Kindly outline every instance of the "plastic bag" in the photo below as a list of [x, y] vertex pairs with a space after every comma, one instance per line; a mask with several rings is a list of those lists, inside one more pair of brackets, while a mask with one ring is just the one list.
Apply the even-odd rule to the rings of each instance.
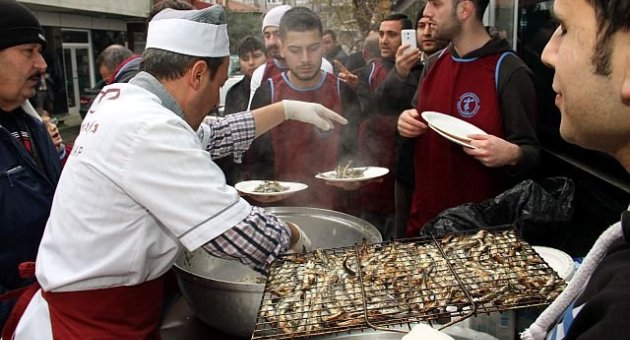
[[425, 224], [420, 233], [422, 235], [461, 232], [496, 226], [512, 225], [522, 232], [526, 226], [528, 233], [548, 232], [550, 228], [554, 228], [570, 220], [573, 212], [573, 202], [575, 186], [571, 179], [563, 177], [551, 177], [536, 182], [532, 180], [525, 180], [512, 188], [491, 199], [476, 204], [472, 203], [465, 204], [445, 210], [433, 219]]

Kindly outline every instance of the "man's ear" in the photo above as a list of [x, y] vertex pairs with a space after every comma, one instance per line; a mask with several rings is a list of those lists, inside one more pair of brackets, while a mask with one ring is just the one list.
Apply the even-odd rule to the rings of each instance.
[[209, 80], [204, 78], [209, 77], [208, 66], [206, 62], [202, 60], [197, 60], [193, 65], [190, 70], [190, 74], [189, 81], [191, 85], [194, 89], [199, 89], [204, 81], [208, 81]]
[[457, 12], [456, 12], [458, 16], [461, 20], [466, 20], [472, 16], [475, 16], [475, 9], [474, 5], [472, 1], [460, 1], [457, 5]]

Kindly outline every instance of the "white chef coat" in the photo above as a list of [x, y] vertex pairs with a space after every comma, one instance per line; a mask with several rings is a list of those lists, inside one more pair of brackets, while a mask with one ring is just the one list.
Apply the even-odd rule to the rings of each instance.
[[[250, 82], [250, 96], [248, 106], [248, 110], [250, 110], [253, 97], [256, 91], [260, 86], [263, 78], [267, 63], [265, 63], [256, 68], [252, 75]], [[321, 70], [323, 70], [329, 73], [333, 73], [333, 67], [331, 63], [324, 58], [322, 58]], [[273, 61], [278, 65], [280, 62], [276, 59]]]
[[150, 92], [132, 84], [113, 84], [102, 89], [108, 94], [97, 97], [91, 112], [82, 123], [81, 130], [59, 182], [36, 262], [36, 275], [44, 290], [54, 292], [84, 290], [139, 284], [159, 277], [171, 267], [182, 245], [189, 250], [194, 250], [229, 229], [248, 216], [251, 206], [238, 195], [234, 188], [226, 185], [223, 173], [202, 147], [195, 131], [181, 118], [161, 105], [160, 99]]

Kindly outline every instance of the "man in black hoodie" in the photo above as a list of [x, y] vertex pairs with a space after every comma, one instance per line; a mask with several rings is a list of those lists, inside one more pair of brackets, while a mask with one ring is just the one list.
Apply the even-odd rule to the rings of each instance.
[[[498, 194], [508, 188], [509, 184], [530, 175], [539, 162], [539, 148], [533, 122], [535, 115], [536, 95], [530, 69], [514, 54], [506, 40], [491, 37], [482, 23], [483, 14], [488, 5], [489, 0], [474, 0], [470, 1], [448, 0], [443, 1], [429, 0], [424, 11], [424, 16], [428, 17], [436, 38], [451, 41], [451, 46], [430, 58], [423, 72], [421, 83], [418, 89], [416, 108], [404, 111], [398, 119], [398, 130], [403, 137], [416, 138], [414, 154], [414, 191], [407, 229], [407, 235], [416, 234], [425, 224], [444, 209], [470, 202], [478, 202]], [[436, 111], [461, 119], [482, 129], [486, 134], [465, 134], [468, 146], [460, 146], [447, 140], [434, 131], [430, 131], [426, 121], [419, 114], [425, 111]]]

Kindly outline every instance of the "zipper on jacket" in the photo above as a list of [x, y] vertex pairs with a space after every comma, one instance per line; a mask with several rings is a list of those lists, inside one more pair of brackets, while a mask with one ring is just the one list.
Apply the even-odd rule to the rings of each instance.
[[[43, 173], [43, 169], [39, 169], [35, 164], [35, 160], [32, 159], [26, 152], [18, 143], [19, 143], [10, 133], [7, 129], [0, 125], [0, 132], [4, 133], [3, 139], [9, 139], [14, 147], [17, 151], [20, 158], [31, 168], [38, 174], [43, 177], [46, 182], [52, 187], [55, 187], [49, 178]], [[33, 143], [33, 147], [37, 147], [35, 143]]]
[[0, 174], [3, 178], [4, 177], [6, 176], [8, 180], [11, 187], [15, 187], [14, 186], [11, 176], [12, 178], [12, 176], [24, 171], [25, 169], [22, 165], [18, 165], [14, 167], [6, 171], [5, 171], [1, 174]]

